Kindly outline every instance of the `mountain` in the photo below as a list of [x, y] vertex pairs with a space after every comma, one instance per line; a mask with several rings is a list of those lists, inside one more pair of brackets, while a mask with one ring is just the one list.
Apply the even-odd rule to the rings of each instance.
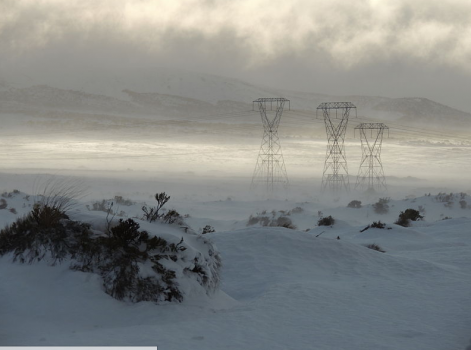
[[[90, 113], [106, 113], [110, 114], [158, 116], [170, 118], [192, 118], [205, 115], [225, 116], [252, 109], [252, 101], [260, 97], [284, 97], [290, 100], [291, 111], [300, 112], [309, 118], [315, 115], [316, 108], [321, 102], [338, 101], [348, 101], [357, 105], [357, 115], [384, 122], [394, 122], [405, 126], [411, 124], [439, 128], [461, 128], [471, 126], [471, 114], [447, 106], [425, 98], [392, 98], [376, 96], [337, 96], [306, 92], [292, 91], [253, 85], [236, 79], [200, 73], [162, 69], [145, 70], [137, 69], [117, 72], [88, 72], [74, 76], [60, 75], [44, 76], [40, 82], [31, 79], [0, 79], [0, 112], [17, 113], [26, 113], [37, 111], [57, 110]], [[253, 115], [241, 117], [245, 122], [253, 121]]]

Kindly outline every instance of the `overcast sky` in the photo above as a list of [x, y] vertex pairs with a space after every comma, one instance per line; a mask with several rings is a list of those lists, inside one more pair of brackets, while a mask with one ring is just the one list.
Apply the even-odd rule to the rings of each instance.
[[393, 97], [426, 97], [471, 113], [471, 0], [214, 0], [0, 0], [0, 74], [5, 71], [31, 74], [35, 70], [53, 69], [60, 66], [72, 69], [122, 69], [128, 67], [170, 67], [234, 77], [251, 82], [283, 88], [333, 94], [379, 95]]

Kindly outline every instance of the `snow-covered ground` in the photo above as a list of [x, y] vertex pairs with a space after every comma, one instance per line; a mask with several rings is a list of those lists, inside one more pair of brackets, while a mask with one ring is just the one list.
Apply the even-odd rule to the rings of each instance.
[[[178, 236], [182, 232], [142, 221], [142, 205], [155, 205], [154, 194], [164, 191], [172, 197], [165, 208], [177, 210], [199, 236], [207, 224], [216, 230], [205, 235], [218, 247], [222, 260], [222, 286], [216, 294], [186, 293], [183, 303], [123, 303], [104, 293], [101, 276], [70, 270], [68, 262], [52, 267], [44, 263], [27, 265], [11, 262], [11, 256], [0, 257], [0, 345], [156, 345], [161, 349], [322, 349], [471, 350], [471, 197], [460, 192], [471, 194], [468, 127], [470, 115], [425, 99], [357, 96], [343, 97], [262, 88], [231, 79], [198, 74], [164, 71], [156, 75], [143, 71], [137, 75], [71, 79], [12, 82], [0, 88], [0, 140], [1, 152], [0, 194], [0, 227], [8, 225], [32, 209], [33, 196], [51, 175], [78, 178], [83, 184], [83, 196], [69, 214], [71, 218], [104, 227], [107, 213], [92, 210], [94, 202], [115, 201], [117, 195], [134, 203], [113, 206], [120, 218], [135, 218], [150, 234]], [[356, 191], [332, 198], [319, 192], [326, 150], [324, 121], [314, 116], [319, 103], [338, 99], [356, 102], [359, 117], [350, 116], [345, 145], [352, 186], [361, 160], [360, 140], [353, 130], [361, 122], [382, 121], [390, 126], [390, 138], [384, 137], [381, 156], [388, 185], [388, 192], [369, 196]], [[264, 192], [249, 189], [263, 130], [259, 112], [252, 110], [251, 100], [261, 97], [283, 96], [291, 100], [291, 110], [285, 110], [279, 132], [290, 184], [289, 190], [278, 189], [268, 200]], [[400, 213], [409, 208], [420, 210], [426, 219], [406, 228], [394, 224]], [[261, 216], [290, 223], [294, 229], [248, 225], [250, 218]], [[390, 196], [388, 213], [376, 214], [373, 203]], [[335, 218], [333, 227], [317, 226], [320, 216]], [[379, 220], [387, 225], [384, 229], [364, 228]], [[362, 208], [347, 208], [351, 200], [362, 200]], [[369, 243], [379, 245], [385, 253], [366, 248]], [[415, 121], [427, 128], [411, 126]]]
[[[451, 199], [434, 193], [415, 197], [413, 187], [392, 194], [387, 214], [377, 214], [372, 206], [379, 198], [354, 195], [335, 201], [314, 194], [287, 199], [258, 200], [228, 186], [214, 184], [205, 186], [195, 182], [179, 187], [176, 179], [153, 183], [155, 191], [166, 190], [172, 197], [167, 206], [187, 215], [186, 222], [198, 233], [206, 225], [214, 226], [216, 232], [205, 235], [215, 243], [222, 257], [222, 283], [220, 291], [213, 297], [197, 294], [187, 298], [180, 304], [143, 302], [135, 304], [117, 301], [103, 292], [101, 277], [97, 275], [69, 270], [67, 263], [53, 267], [42, 264], [24, 265], [11, 262], [11, 255], [0, 258], [0, 311], [0, 345], [156, 345], [161, 349], [406, 349], [420, 350], [467, 349], [471, 339], [471, 197], [456, 193]], [[89, 210], [95, 201], [121, 195], [136, 203], [118, 207], [124, 217], [140, 217], [142, 203], [153, 204], [148, 184], [102, 177], [84, 179], [92, 193], [69, 212], [75, 220], [105, 222], [106, 213]], [[26, 196], [35, 175], [1, 174], [3, 184], [18, 185], [21, 193], [3, 195], [8, 207], [0, 211], [0, 225], [7, 225], [31, 209], [31, 199]], [[264, 212], [269, 216], [287, 215], [298, 228], [247, 226], [248, 218]], [[426, 218], [406, 228], [393, 224], [400, 212], [408, 208], [420, 209]], [[319, 215], [335, 217], [334, 227], [317, 226]], [[387, 224], [385, 229], [370, 228], [360, 233], [368, 224], [379, 220]], [[361, 198], [362, 208], [347, 208], [348, 201]], [[379, 245], [386, 254], [364, 247], [373, 243]], [[136, 219], [151, 232], [152, 225]], [[201, 194], [211, 190], [213, 198]], [[190, 193], [193, 187], [199, 187], [199, 192]], [[467, 201], [465, 209], [460, 201]], [[14, 188], [3, 188], [10, 193]]]

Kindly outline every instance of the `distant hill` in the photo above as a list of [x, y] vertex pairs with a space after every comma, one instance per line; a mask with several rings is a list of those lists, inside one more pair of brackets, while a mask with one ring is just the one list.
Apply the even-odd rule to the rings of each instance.
[[97, 113], [156, 116], [171, 118], [176, 117], [190, 119], [195, 116], [209, 114], [221, 116], [252, 109], [252, 101], [260, 97], [284, 97], [291, 100], [291, 110], [300, 110], [313, 115], [318, 105], [323, 102], [334, 101], [348, 101], [356, 104], [358, 115], [386, 122], [390, 121], [403, 125], [423, 125], [429, 128], [462, 128], [471, 126], [471, 114], [441, 104], [425, 98], [391, 98], [376, 96], [336, 96], [307, 92], [301, 92], [269, 88], [251, 84], [235, 79], [200, 73], [162, 69], [151, 70], [137, 69], [133, 71], [107, 72], [90, 72], [76, 76], [58, 75], [44, 76], [40, 82], [30, 78], [0, 78], [0, 112], [9, 113], [30, 113], [34, 111], [71, 111], [85, 113]]

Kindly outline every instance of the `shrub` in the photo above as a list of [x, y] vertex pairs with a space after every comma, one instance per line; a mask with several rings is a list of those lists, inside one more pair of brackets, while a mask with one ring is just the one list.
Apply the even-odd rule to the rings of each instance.
[[39, 228], [43, 228], [45, 229], [57, 227], [59, 224], [61, 219], [69, 219], [65, 212], [60, 210], [56, 207], [52, 207], [47, 205], [43, 205], [36, 203], [34, 207], [30, 214], [32, 219], [35, 221]]
[[377, 221], [379, 222], [373, 222], [371, 225], [372, 228], [375, 228], [384, 229], [386, 225], [385, 223], [381, 223], [381, 221]]
[[163, 217], [163, 215], [159, 213], [163, 206], [167, 203], [170, 198], [165, 192], [161, 192], [163, 193], [158, 193], [154, 196], [157, 201], [157, 206], [148, 208], [147, 206], [143, 206], [142, 209], [144, 213], [144, 219], [150, 222], [152, 222]]
[[92, 209], [90, 210], [96, 211], [100, 211], [107, 212], [110, 210], [110, 206], [109, 202], [104, 199], [100, 202], [94, 202], [92, 205]]
[[162, 218], [162, 220], [164, 223], [171, 224], [175, 223], [182, 224], [183, 224], [182, 216], [175, 210], [171, 209], [173, 210], [169, 210]]
[[460, 204], [461, 209], [466, 209], [467, 207], [467, 201], [463, 200], [460, 200], [459, 204]]
[[3, 198], [1, 198], [0, 201], [0, 210], [5, 209], [6, 209], [8, 205], [6, 200]]
[[362, 207], [361, 202], [361, 201], [356, 200], [352, 200], [347, 206], [347, 207], [352, 208], [360, 208]]
[[211, 225], [206, 225], [202, 230], [202, 232], [200, 233], [205, 234], [215, 232], [215, 231], [214, 227], [210, 226]]
[[86, 192], [81, 181], [66, 177], [64, 178], [51, 177], [40, 183], [35, 185], [35, 187], [39, 185], [38, 197], [41, 199], [35, 201], [35, 204], [41, 207], [48, 207], [56, 210], [60, 212], [65, 213], [76, 205], [77, 200], [85, 196]]
[[304, 209], [301, 207], [296, 207], [290, 211], [292, 212], [290, 213], [297, 214], [304, 212]]
[[283, 227], [291, 229], [296, 229], [297, 227], [293, 223], [290, 217], [289, 218], [289, 214], [282, 211], [277, 212], [273, 210], [269, 215], [265, 210], [255, 216], [250, 216], [246, 225], [249, 226], [259, 224], [262, 226], [279, 227]]
[[[76, 270], [89, 270], [97, 272], [102, 276], [106, 293], [119, 300], [128, 300], [133, 302], [146, 301], [182, 301], [183, 297], [174, 280], [176, 276], [175, 272], [167, 269], [158, 261], [165, 258], [173, 258], [174, 262], [179, 260], [175, 253], [186, 250], [182, 245], [183, 237], [179, 244], [170, 244], [165, 240], [159, 237], [149, 238], [147, 231], [139, 231], [139, 224], [131, 219], [124, 220], [120, 219], [119, 224], [111, 229], [111, 234], [107, 237], [101, 237], [94, 241], [96, 246], [78, 259], [85, 263], [73, 265]], [[139, 265], [144, 265], [147, 261], [151, 262], [153, 271], [158, 273], [154, 276], [141, 277]], [[96, 262], [92, 266], [90, 262]]]
[[332, 226], [335, 222], [334, 218], [331, 216], [327, 216], [329, 217], [324, 217], [319, 219], [317, 223], [319, 227], [320, 226]]
[[[55, 208], [36, 206], [33, 211], [25, 217], [19, 219], [11, 225], [0, 231], [0, 255], [12, 252], [14, 261], [30, 263], [49, 258], [52, 265], [65, 259], [71, 259], [70, 269], [97, 273], [102, 277], [105, 292], [118, 300], [127, 300], [132, 302], [147, 301], [183, 301], [183, 294], [175, 280], [177, 275], [175, 271], [168, 268], [167, 259], [182, 269], [182, 273], [188, 277], [196, 279], [205, 289], [208, 294], [219, 286], [219, 271], [221, 264], [221, 258], [209, 242], [202, 237], [207, 254], [197, 253], [192, 260], [187, 261], [187, 254], [182, 255], [186, 250], [183, 237], [178, 243], [171, 243], [160, 237], [150, 237], [146, 231], [140, 231], [138, 223], [131, 219], [119, 219], [119, 224], [111, 228], [107, 235], [93, 235], [89, 225], [73, 221], [63, 217], [56, 219]], [[142, 270], [145, 265], [149, 269]], [[46, 215], [49, 219], [43, 220]]]
[[115, 196], [114, 199], [115, 202], [120, 205], [130, 206], [136, 203], [128, 199], [125, 199], [121, 196]]
[[412, 209], [407, 209], [403, 212], [401, 212], [395, 224], [405, 227], [409, 227], [411, 221], [416, 221], [421, 220], [424, 218], [423, 217], [418, 210]]
[[58, 261], [60, 262], [69, 255], [72, 248], [75, 244], [76, 236], [88, 232], [89, 226], [81, 223], [68, 220], [64, 214], [59, 212], [55, 209], [47, 206], [43, 207], [36, 205], [32, 212], [25, 217], [17, 219], [17, 221], [0, 231], [0, 256], [13, 251], [13, 261], [18, 260], [23, 263], [31, 263], [48, 258], [52, 260], [52, 266]]
[[390, 199], [388, 198], [380, 198], [377, 203], [373, 204], [373, 206], [375, 213], [380, 214], [384, 214], [388, 213], [389, 209], [389, 205], [388, 204]]
[[379, 252], [385, 253], [386, 251], [382, 249], [379, 245], [375, 244], [369, 244], [364, 246], [368, 247], [367, 248], [378, 251]]
[[291, 219], [289, 217], [285, 216], [279, 216], [276, 220], [276, 224], [272, 221], [271, 225], [270, 226], [284, 227], [285, 228], [294, 229], [298, 228], [293, 224]]

